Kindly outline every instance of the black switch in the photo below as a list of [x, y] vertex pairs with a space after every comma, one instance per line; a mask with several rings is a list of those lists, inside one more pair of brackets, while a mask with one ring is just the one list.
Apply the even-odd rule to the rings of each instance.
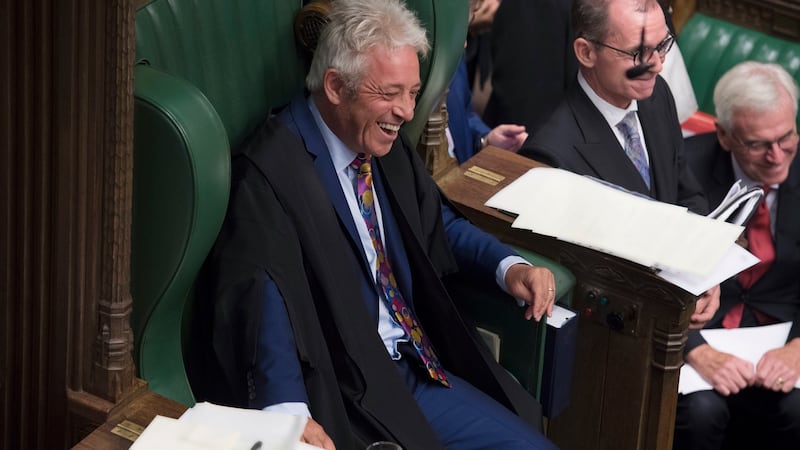
[[624, 328], [624, 319], [621, 313], [615, 312], [610, 312], [606, 317], [606, 321], [609, 327], [614, 330], [618, 331]]

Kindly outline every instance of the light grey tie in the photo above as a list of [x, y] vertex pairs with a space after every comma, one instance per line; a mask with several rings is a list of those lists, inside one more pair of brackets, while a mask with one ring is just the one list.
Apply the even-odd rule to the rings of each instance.
[[623, 134], [625, 140], [624, 151], [632, 162], [643, 179], [649, 190], [651, 184], [650, 177], [649, 167], [636, 123], [636, 111], [629, 111], [623, 119], [616, 126]]

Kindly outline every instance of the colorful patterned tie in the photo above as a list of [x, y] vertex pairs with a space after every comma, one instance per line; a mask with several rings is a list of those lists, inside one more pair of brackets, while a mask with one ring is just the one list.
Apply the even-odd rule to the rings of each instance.
[[[771, 266], [775, 258], [775, 250], [771, 233], [769, 209], [766, 202], [766, 197], [770, 188], [766, 185], [762, 187], [764, 195], [753, 216], [748, 223], [745, 231], [748, 243], [748, 250], [761, 260], [758, 263], [739, 274], [738, 279], [744, 289], [750, 289], [755, 283]], [[722, 325], [726, 328], [738, 328], [741, 322], [744, 304], [740, 303], [733, 307], [724, 317]]]
[[624, 151], [637, 169], [649, 189], [651, 184], [650, 177], [649, 166], [644, 151], [636, 122], [636, 111], [629, 111], [623, 119], [616, 126], [623, 134], [625, 141]]
[[413, 312], [406, 304], [399, 291], [382, 243], [380, 230], [374, 208], [374, 193], [372, 188], [371, 155], [359, 153], [350, 166], [358, 172], [357, 192], [360, 211], [366, 225], [377, 255], [376, 268], [376, 276], [390, 310], [393, 314], [395, 319], [412, 341], [414, 347], [431, 377], [445, 386], [449, 387], [450, 385], [428, 338], [424, 333]]

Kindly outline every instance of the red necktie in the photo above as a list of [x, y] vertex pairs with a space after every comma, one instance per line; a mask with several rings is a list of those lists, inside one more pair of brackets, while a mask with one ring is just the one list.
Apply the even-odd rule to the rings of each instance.
[[357, 192], [360, 211], [366, 225], [377, 255], [377, 278], [389, 308], [395, 319], [412, 341], [414, 348], [419, 355], [431, 378], [446, 386], [450, 385], [428, 338], [425, 334], [414, 313], [407, 305], [397, 287], [396, 280], [392, 272], [390, 263], [385, 253], [381, 238], [380, 230], [374, 208], [374, 193], [372, 187], [371, 156], [360, 152], [351, 164], [358, 174]]
[[[755, 283], [771, 266], [775, 258], [775, 250], [771, 234], [769, 209], [766, 203], [766, 198], [770, 186], [763, 186], [764, 196], [755, 211], [746, 228], [746, 235], [748, 243], [748, 250], [754, 255], [759, 258], [760, 262], [739, 274], [738, 279], [743, 289], [750, 289]], [[740, 302], [730, 310], [723, 319], [723, 327], [728, 328], [737, 328], [741, 321], [744, 304]]]

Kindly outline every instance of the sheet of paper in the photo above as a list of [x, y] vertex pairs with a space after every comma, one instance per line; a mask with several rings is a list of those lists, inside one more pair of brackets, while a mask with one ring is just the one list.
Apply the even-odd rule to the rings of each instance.
[[754, 265], [759, 262], [758, 258], [737, 244], [731, 244], [726, 254], [709, 274], [705, 276], [699, 276], [688, 273], [683, 273], [666, 269], [661, 271], [657, 275], [673, 284], [678, 286], [691, 293], [698, 296], [710, 288]]
[[309, 449], [299, 445], [300, 438], [308, 418], [258, 410], [227, 407], [203, 402], [189, 409], [178, 420], [157, 416], [130, 448], [137, 450], [171, 449], [184, 450], [251, 450], [255, 444], [261, 442], [261, 450], [274, 449]]
[[547, 325], [551, 326], [555, 328], [561, 328], [565, 324], [571, 319], [576, 316], [576, 313], [557, 304], [553, 304], [553, 311], [550, 317], [545, 316]]
[[[735, 355], [756, 365], [765, 352], [772, 349], [782, 347], [785, 343], [792, 325], [792, 321], [778, 324], [759, 327], [749, 327], [733, 329], [713, 329], [701, 330], [701, 334], [711, 346], [718, 350]], [[678, 389], [679, 393], [686, 394], [702, 390], [711, 390], [712, 386], [708, 383], [688, 364], [684, 364], [681, 369]], [[800, 388], [800, 379], [795, 386]]]
[[737, 180], [731, 187], [725, 197], [716, 208], [712, 212], [708, 214], [708, 217], [729, 222], [738, 225], [745, 225], [745, 222], [750, 218], [761, 199], [764, 193], [762, 189], [758, 187], [747, 187], [743, 185], [741, 180]]
[[686, 208], [657, 201], [561, 169], [534, 168], [497, 193], [486, 202], [487, 206], [517, 214], [513, 227], [529, 230], [627, 259], [655, 269], [696, 276], [708, 276], [718, 265], [742, 231], [742, 227], [688, 212]]

